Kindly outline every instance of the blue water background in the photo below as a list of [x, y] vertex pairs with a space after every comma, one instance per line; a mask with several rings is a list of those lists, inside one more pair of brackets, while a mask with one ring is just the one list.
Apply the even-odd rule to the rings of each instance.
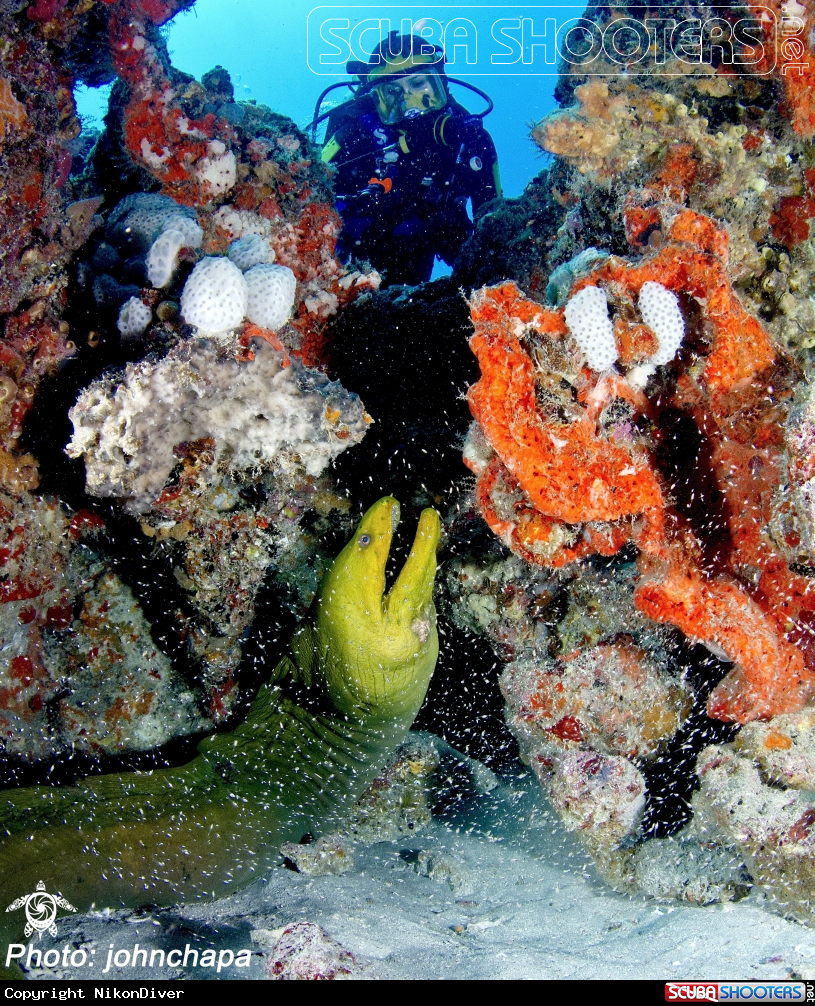
[[[165, 29], [174, 65], [198, 78], [217, 63], [227, 68], [232, 76], [237, 100], [255, 99], [305, 126], [310, 121], [316, 97], [326, 85], [347, 75], [320, 76], [309, 68], [307, 50], [309, 13], [315, 10], [314, 0], [289, 0], [283, 4], [266, 0], [198, 0], [192, 9], [177, 16]], [[529, 126], [554, 109], [555, 75], [519, 74], [520, 67], [512, 67], [509, 75], [488, 69], [488, 74], [466, 74], [465, 53], [461, 49], [450, 73], [468, 80], [490, 93], [496, 106], [485, 122], [497, 146], [505, 195], [517, 196], [544, 165], [542, 152], [529, 140]], [[557, 16], [559, 21], [576, 15], [575, 8], [531, 6], [530, 7], [472, 7], [465, 9], [478, 29], [481, 52], [491, 43], [490, 26], [496, 18], [520, 12], [535, 18], [535, 27], [545, 17]], [[78, 111], [86, 125], [101, 125], [110, 88], [77, 88]], [[397, 17], [412, 18], [415, 24], [432, 12], [442, 17], [439, 6], [415, 6], [400, 8]], [[387, 13], [385, 6], [346, 9], [353, 25], [354, 19]], [[473, 112], [483, 107], [479, 98], [454, 87], [454, 94]], [[372, 31], [363, 40], [369, 49], [375, 41]], [[337, 91], [334, 98], [349, 92]]]

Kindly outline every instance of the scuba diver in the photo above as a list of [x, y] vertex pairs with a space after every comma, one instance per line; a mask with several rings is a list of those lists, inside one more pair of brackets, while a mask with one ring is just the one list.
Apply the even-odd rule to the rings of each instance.
[[422, 37], [392, 33], [372, 51], [367, 63], [350, 61], [346, 70], [359, 78], [353, 99], [314, 120], [329, 119], [322, 159], [336, 169], [337, 208], [344, 222], [338, 250], [343, 259], [367, 260], [384, 275], [386, 283], [414, 285], [430, 279], [436, 255], [451, 266], [473, 226], [466, 204], [470, 201], [473, 215], [485, 202], [502, 195], [494, 143], [480, 120], [492, 107], [491, 100], [474, 86], [457, 81], [488, 100], [487, 111], [473, 116], [449, 94], [443, 50]]

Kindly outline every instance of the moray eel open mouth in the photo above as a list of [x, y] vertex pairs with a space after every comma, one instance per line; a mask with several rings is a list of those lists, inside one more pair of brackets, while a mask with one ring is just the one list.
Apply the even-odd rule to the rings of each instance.
[[350, 713], [351, 707], [375, 709], [383, 703], [401, 705], [400, 692], [405, 702], [413, 704], [415, 688], [421, 683], [425, 690], [439, 653], [432, 595], [441, 522], [435, 509], [422, 511], [411, 551], [390, 591], [385, 593], [387, 560], [400, 513], [398, 500], [386, 496], [371, 507], [365, 514], [351, 540], [341, 552], [321, 586], [316, 625], [317, 650], [331, 699], [337, 708]]

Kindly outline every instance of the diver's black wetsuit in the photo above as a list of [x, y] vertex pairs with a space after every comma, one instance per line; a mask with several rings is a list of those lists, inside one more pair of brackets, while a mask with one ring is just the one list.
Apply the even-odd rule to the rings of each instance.
[[485, 202], [501, 194], [494, 143], [480, 121], [451, 98], [444, 109], [393, 125], [383, 125], [369, 95], [358, 97], [329, 128], [323, 159], [338, 169], [335, 184], [338, 209], [344, 221], [339, 250], [341, 255], [369, 261], [377, 270], [385, 272], [386, 283], [416, 284], [430, 279], [435, 255], [451, 265], [473, 226], [467, 212], [467, 201], [471, 199], [473, 213]]

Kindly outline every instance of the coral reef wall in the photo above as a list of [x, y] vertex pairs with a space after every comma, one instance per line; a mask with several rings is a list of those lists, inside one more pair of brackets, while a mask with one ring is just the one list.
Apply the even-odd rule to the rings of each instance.
[[[218, 66], [198, 80], [173, 68], [159, 27], [183, 5], [169, 0], [39, 0], [2, 5], [0, 66], [0, 271], [0, 741], [5, 779], [75, 761], [62, 778], [109, 758], [151, 765], [237, 714], [292, 623], [307, 612], [333, 544], [345, 540], [354, 509], [397, 491], [408, 509], [447, 507], [440, 665], [418, 722], [499, 769], [526, 760], [552, 806], [617, 886], [695, 900], [734, 898], [750, 878], [803, 918], [810, 912], [815, 664], [815, 401], [810, 390], [815, 362], [815, 181], [811, 13], [795, 0], [769, 8], [789, 24], [782, 42], [788, 73], [762, 62], [736, 74], [724, 58], [646, 71], [597, 56], [587, 74], [563, 71], [556, 90], [561, 107], [531, 130], [549, 161], [521, 198], [483, 206], [450, 280], [379, 292], [376, 272], [347, 270], [334, 253], [341, 223], [332, 205], [331, 178], [307, 136], [279, 112], [236, 99], [228, 73]], [[82, 133], [71, 95], [76, 82], [115, 82], [103, 134]], [[643, 10], [616, 2], [586, 11], [599, 28]], [[702, 5], [667, 3], [660, 15], [703, 15]], [[676, 833], [679, 855], [665, 880], [665, 844]], [[733, 4], [718, 9], [727, 24], [755, 8]]]
[[[172, 68], [159, 27], [190, 0], [39, 0], [34, 4], [5, 4], [0, 15], [0, 171], [2, 175], [0, 398], [0, 742], [9, 764], [146, 751], [211, 728], [230, 714], [240, 697], [239, 670], [250, 649], [263, 661], [263, 627], [253, 630], [258, 595], [271, 580], [296, 618], [308, 609], [323, 567], [320, 535], [346, 530], [350, 503], [335, 492], [326, 464], [363, 437], [371, 420], [358, 398], [325, 376], [327, 322], [346, 304], [379, 284], [377, 274], [348, 273], [333, 254], [340, 223], [333, 209], [329, 177], [306, 136], [285, 116], [251, 102], [235, 102], [230, 76], [218, 66], [199, 81]], [[116, 81], [103, 134], [83, 134], [72, 99], [74, 85]], [[222, 324], [214, 321], [227, 293], [238, 305]]]
[[[696, 755], [706, 744], [732, 740], [735, 725], [779, 722], [761, 741], [783, 762], [805, 757], [785, 726], [787, 718], [806, 715], [815, 697], [812, 632], [811, 378], [815, 348], [813, 101], [807, 66], [812, 14], [800, 4], [777, 5], [773, 32], [784, 26], [784, 74], [766, 61], [737, 73], [721, 52], [704, 63], [621, 67], [599, 52], [586, 75], [564, 65], [557, 92], [563, 107], [534, 126], [531, 136], [553, 159], [518, 201], [486, 206], [455, 270], [471, 288], [472, 346], [482, 376], [468, 391], [473, 423], [463, 457], [476, 476], [475, 492], [459, 508], [453, 528], [474, 505], [505, 549], [461, 557], [447, 574], [453, 620], [487, 634], [507, 662], [502, 679], [509, 724], [556, 810], [618, 884], [634, 883], [643, 838], [675, 830], [690, 817]], [[806, 915], [809, 867], [796, 873], [802, 892], [790, 899], [792, 861], [809, 841], [809, 811], [797, 796], [787, 824], [773, 818], [765, 765], [707, 747], [694, 804], [707, 827], [747, 858], [756, 879]], [[737, 825], [739, 793], [762, 791], [773, 826]], [[585, 13], [599, 28], [643, 10], [614, 2]], [[736, 4], [716, 10], [725, 27], [747, 13]], [[779, 857], [757, 855], [769, 827]], [[660, 16], [689, 17], [689, 7], [662, 4]], [[775, 769], [775, 784], [789, 786], [784, 769]]]

